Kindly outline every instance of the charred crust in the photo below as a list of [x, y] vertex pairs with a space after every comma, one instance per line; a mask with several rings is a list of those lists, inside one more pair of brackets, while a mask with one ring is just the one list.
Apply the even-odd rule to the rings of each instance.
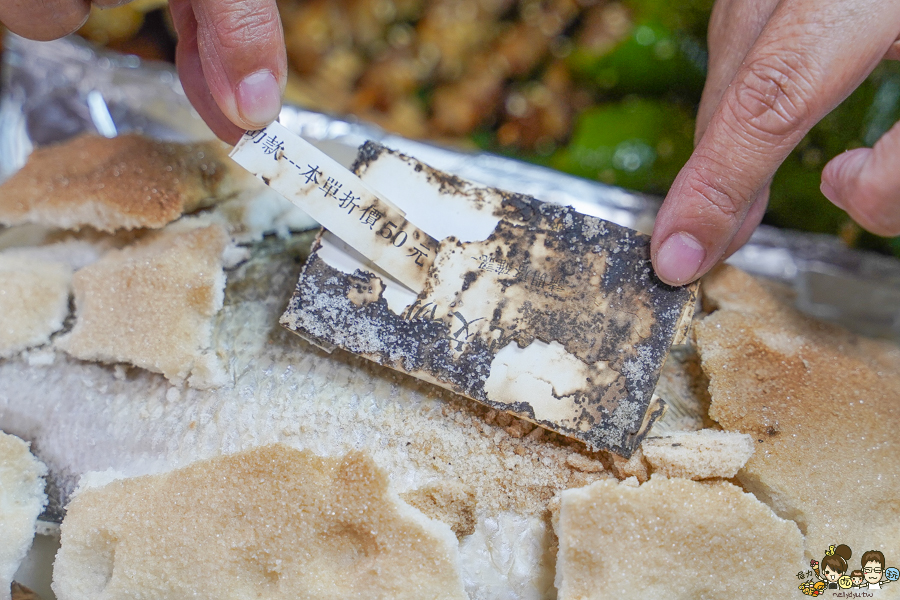
[[[339, 346], [382, 364], [428, 378], [497, 410], [509, 412], [534, 423], [628, 458], [646, 435], [648, 418], [651, 424], [662, 412], [647, 413], [659, 371], [681, 314], [679, 303], [692, 293], [686, 288], [668, 289], [661, 294], [646, 293], [652, 287], [647, 236], [626, 235], [610, 223], [603, 235], [583, 235], [578, 214], [572, 215], [565, 235], [504, 221], [485, 242], [462, 243], [452, 239], [448, 245], [455, 252], [477, 245], [498, 260], [514, 256], [530, 260], [530, 249], [542, 239], [553, 260], [548, 264], [573, 283], [572, 290], [556, 291], [524, 290], [525, 285], [511, 277], [498, 280], [508, 292], [491, 313], [491, 325], [503, 329], [514, 310], [514, 323], [501, 343], [494, 339], [473, 339], [461, 353], [452, 349], [450, 326], [423, 308], [402, 316], [392, 312], [379, 292], [376, 299], [372, 283], [380, 278], [373, 273], [360, 271], [350, 274], [334, 269], [313, 255], [308, 263], [283, 321], [293, 332], [338, 342]], [[579, 429], [537, 419], [532, 407], [524, 401], [511, 404], [490, 401], [484, 388], [495, 355], [504, 344], [514, 342], [523, 349], [537, 339], [546, 343], [557, 342], [588, 365], [604, 360], [620, 376], [611, 384], [591, 382], [591, 391], [577, 398], [575, 420], [582, 425]], [[598, 264], [605, 266], [598, 294], [605, 290], [610, 308], [620, 316], [644, 309], [653, 320], [645, 337], [636, 337], [634, 323], [619, 321], [591, 306], [592, 299], [579, 294], [598, 271]], [[567, 218], [568, 208], [536, 213], [548, 223]], [[474, 268], [463, 273], [462, 293], [468, 290], [482, 273]], [[603, 252], [623, 254], [616, 268], [610, 268]], [[434, 275], [418, 300], [427, 299], [438, 279]], [[369, 293], [368, 302], [347, 302], [349, 296]], [[497, 244], [498, 240], [508, 253], [504, 256]], [[641, 364], [634, 366], [635, 357], [641, 357]], [[599, 243], [604, 252], [594, 251]]]
[[470, 287], [477, 279], [479, 275], [477, 271], [471, 271], [466, 273], [464, 277], [462, 287], [462, 291], [467, 291]]
[[504, 218], [525, 223], [530, 222], [537, 211], [536, 200], [527, 196], [515, 194], [511, 194], [502, 199], [502, 211], [500, 215]]
[[[378, 278], [376, 274], [358, 271], [351, 275], [333, 268], [312, 254], [282, 321], [292, 332], [328, 341], [371, 360], [439, 384], [494, 409], [514, 415], [590, 445], [630, 457], [666, 406], [652, 395], [664, 361], [684, 314], [684, 305], [694, 297], [694, 287], [673, 288], [656, 279], [650, 260], [650, 237], [605, 221], [581, 214], [568, 207], [547, 204], [525, 195], [490, 190], [491, 204], [500, 221], [488, 240], [464, 243], [452, 237], [443, 240], [423, 291], [402, 316], [394, 313], [372, 283]], [[501, 403], [488, 398], [485, 388], [497, 352], [513, 342], [523, 349], [536, 340], [559, 344], [598, 373], [571, 397], [571, 411], [553, 422], [537, 419], [533, 405], [513, 397]], [[482, 294], [481, 277], [490, 277], [499, 293], [485, 328], [462, 344], [452, 333], [461, 323], [443, 313], [466, 309], [468, 294]], [[401, 157], [448, 195], [464, 190], [476, 205], [489, 196], [471, 193], [472, 184], [439, 172], [377, 144], [366, 143], [353, 170], [364, 170], [385, 152]], [[541, 271], [540, 285], [518, 273], [487, 269], [472, 258]], [[459, 288], [442, 278], [438, 260], [469, 261], [459, 271]], [[553, 286], [544, 285], [545, 277], [553, 278]]]
[[466, 194], [473, 203], [480, 208], [484, 206], [485, 200], [479, 196], [481, 188], [473, 188], [472, 184], [464, 179], [432, 168], [404, 154], [372, 141], [368, 141], [359, 149], [357, 158], [350, 169], [359, 176], [384, 153], [390, 154], [412, 165], [415, 172], [425, 174], [427, 180], [438, 188], [442, 194]]
[[376, 161], [383, 153], [389, 151], [385, 146], [369, 140], [364, 143], [358, 150], [356, 159], [350, 169], [354, 173], [359, 175], [367, 169], [369, 165]]
[[355, 306], [363, 306], [382, 299], [385, 287], [382, 279], [375, 274], [357, 269], [348, 279], [349, 287], [347, 296]]
[[412, 318], [404, 318], [391, 311], [383, 297], [364, 305], [356, 306], [347, 299], [355, 280], [377, 276], [358, 271], [352, 275], [339, 271], [313, 255], [307, 263], [300, 281], [281, 322], [288, 329], [304, 337], [308, 332], [317, 338], [337, 341], [339, 346], [381, 364], [411, 373], [422, 372], [436, 379], [445, 380], [454, 392], [484, 401], [483, 385], [488, 375], [493, 354], [483, 342], [472, 342], [457, 358], [451, 350], [450, 327], [425, 310]]

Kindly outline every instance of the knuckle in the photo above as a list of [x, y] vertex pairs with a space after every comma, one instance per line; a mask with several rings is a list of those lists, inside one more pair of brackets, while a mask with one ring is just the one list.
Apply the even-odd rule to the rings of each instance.
[[269, 40], [278, 27], [279, 19], [277, 11], [272, 3], [266, 2], [249, 2], [241, 0], [230, 0], [221, 4], [212, 16], [212, 24], [222, 46], [226, 49], [232, 50], [246, 47], [248, 45], [258, 45]]
[[704, 220], [720, 222], [724, 221], [730, 225], [736, 223], [744, 211], [744, 202], [737, 198], [733, 191], [724, 189], [711, 181], [703, 175], [698, 173], [687, 182], [688, 191], [696, 197], [701, 198], [703, 203], [700, 209], [700, 215]]
[[729, 99], [729, 107], [738, 124], [751, 135], [762, 141], [770, 143], [803, 128], [811, 117], [814, 94], [813, 75], [801, 56], [787, 53], [754, 59], [744, 65], [739, 84]]

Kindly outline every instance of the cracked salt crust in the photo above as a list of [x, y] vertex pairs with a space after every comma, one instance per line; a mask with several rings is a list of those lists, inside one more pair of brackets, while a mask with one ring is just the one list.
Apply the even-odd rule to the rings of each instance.
[[279, 441], [326, 456], [364, 447], [389, 474], [399, 493], [420, 489], [442, 479], [458, 481], [476, 494], [479, 510], [491, 515], [504, 510], [523, 515], [540, 515], [557, 491], [611, 476], [607, 471], [587, 468], [569, 457], [583, 451], [531, 424], [487, 409], [449, 392], [343, 352], [321, 353], [276, 324], [296, 280], [301, 257], [309, 249], [309, 235], [283, 241], [272, 237], [253, 247], [251, 259], [230, 272], [224, 306], [215, 316], [211, 348], [230, 368], [235, 380], [213, 391], [180, 386], [178, 395], [164, 376], [139, 369], [123, 370], [114, 366], [81, 361], [60, 353], [53, 365], [30, 367], [22, 356], [0, 362], [0, 426], [37, 439], [65, 502], [83, 472], [113, 469], [130, 476], [167, 470], [204, 458]]
[[456, 539], [447, 525], [428, 518], [398, 498], [389, 485], [388, 476], [365, 454], [357, 451], [337, 458], [324, 458], [276, 444], [206, 461], [164, 474], [121, 480], [82, 490], [71, 503], [61, 529], [61, 546], [55, 562], [53, 588], [60, 600], [108, 600], [140, 596], [151, 590], [155, 600], [196, 598], [236, 600], [254, 596], [290, 600], [330, 598], [363, 599], [371, 598], [465, 600]]
[[13, 253], [8, 250], [0, 255], [0, 359], [12, 356], [28, 348], [47, 344], [52, 334], [61, 329], [68, 312], [72, 270], [66, 263], [49, 261]]
[[[552, 539], [540, 519], [558, 491], [613, 476], [575, 448], [547, 438], [543, 431], [506, 414], [487, 411], [451, 394], [343, 353], [323, 355], [281, 330], [274, 323], [298, 272], [298, 258], [309, 243], [309, 237], [284, 242], [272, 238], [253, 248], [253, 257], [231, 274], [224, 308], [215, 316], [213, 347], [234, 367], [235, 383], [214, 391], [180, 388], [180, 394], [161, 376], [135, 369], [125, 374], [113, 367], [84, 363], [60, 354], [53, 366], [28, 366], [23, 356], [0, 362], [0, 412], [3, 426], [27, 432], [40, 441], [43, 454], [64, 488], [86, 470], [115, 469], [129, 475], [165, 470], [203, 458], [279, 440], [326, 455], [364, 447], [388, 471], [399, 492], [425, 489], [437, 480], [458, 480], [474, 492], [478, 501], [475, 533], [461, 542], [461, 564], [466, 587], [475, 598], [494, 598], [507, 591], [512, 599], [552, 597]], [[647, 472], [637, 452], [631, 461], [613, 465], [612, 471], [638, 489]], [[75, 404], [61, 398], [78, 398]], [[83, 439], [95, 441], [86, 448]]]
[[770, 285], [729, 266], [713, 272], [704, 283], [705, 304], [716, 310], [694, 326], [704, 372], [709, 376], [712, 401], [709, 414], [724, 430], [750, 435], [757, 449], [736, 476], [742, 485], [784, 517], [796, 521], [805, 534], [808, 553], [815, 557], [834, 543], [846, 543], [854, 551], [878, 547], [887, 556], [900, 556], [900, 528], [898, 524], [900, 489], [900, 437], [895, 433], [900, 416], [900, 348], [893, 344], [861, 337], [840, 328], [802, 315]]
[[29, 450], [29, 444], [18, 438], [0, 431], [0, 600], [9, 600], [12, 579], [32, 543], [37, 519], [47, 500], [44, 490], [45, 483], [43, 478], [47, 472], [46, 466], [35, 458]]
[[795, 573], [804, 567], [803, 536], [795, 523], [778, 517], [770, 508], [736, 486], [725, 482], [704, 483], [654, 476], [648, 483], [604, 481], [562, 493], [560, 509], [555, 525], [560, 540], [556, 579], [560, 600], [576, 600], [671, 598], [685, 600], [700, 598], [725, 598], [743, 596], [750, 589], [764, 597], [787, 598], [797, 594]]
[[[253, 260], [240, 267], [232, 286], [235, 294], [216, 315], [211, 345], [234, 369], [235, 381], [214, 393], [170, 386], [159, 376], [115, 366], [87, 365], [60, 354], [55, 362], [32, 353], [0, 363], [0, 412], [9, 426], [41, 436], [62, 482], [69, 481], [89, 465], [115, 464], [131, 474], [162, 470], [197, 459], [276, 440], [330, 454], [364, 446], [387, 469], [400, 490], [415, 494], [430, 489], [438, 481], [459, 481], [479, 499], [475, 532], [463, 539], [463, 569], [467, 590], [476, 598], [494, 598], [506, 592], [519, 599], [552, 596], [552, 558], [547, 556], [554, 543], [539, 517], [559, 490], [611, 476], [602, 465], [553, 438], [553, 443], [539, 441], [545, 432], [517, 419], [471, 406], [458, 398], [344, 355], [323, 357], [307, 346], [298, 360], [295, 339], [288, 340], [272, 323], [283, 297], [277, 295], [295, 280], [296, 259], [293, 255], [274, 270]], [[759, 330], [761, 344], [779, 355], [798, 354], [805, 369], [816, 366], [806, 358], [807, 339]], [[618, 477], [630, 476], [625, 488], [637, 490], [648, 474], [640, 450], [628, 461], [612, 461], [612, 470]], [[786, 514], [792, 509], [750, 477], [746, 485], [759, 485], [758, 495]], [[58, 400], [58, 389], [79, 400], [76, 415]], [[557, 396], [571, 382], [541, 378]], [[646, 458], [652, 468], [661, 473], [678, 461], [654, 462], [649, 451]], [[96, 447], [87, 449], [77, 446], [80, 439], [95, 439]], [[809, 514], [791, 513], [805, 529]], [[642, 370], [641, 360], [629, 364], [636, 375]], [[585, 234], [598, 235], [585, 220]], [[37, 417], [41, 432], [32, 431]], [[627, 423], [634, 415], [619, 415]]]
[[79, 359], [113, 363], [124, 362], [164, 374], [171, 381], [180, 382], [190, 378], [189, 383], [196, 387], [216, 387], [224, 383], [225, 374], [215, 355], [210, 352], [211, 319], [223, 305], [225, 278], [223, 270], [223, 256], [231, 241], [223, 227], [217, 224], [201, 227], [182, 221], [131, 246], [107, 254], [97, 262], [78, 271], [73, 280], [77, 316], [74, 330], [56, 342], [57, 346]]

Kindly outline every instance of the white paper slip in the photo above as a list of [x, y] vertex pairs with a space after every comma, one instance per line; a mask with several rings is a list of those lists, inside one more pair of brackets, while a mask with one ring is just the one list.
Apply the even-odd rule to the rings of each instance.
[[364, 184], [358, 177], [315, 147], [276, 122], [263, 129], [246, 132], [230, 154], [233, 160], [291, 201], [354, 249], [415, 292], [422, 291], [430, 268], [434, 261], [439, 242], [406, 219], [405, 212]]

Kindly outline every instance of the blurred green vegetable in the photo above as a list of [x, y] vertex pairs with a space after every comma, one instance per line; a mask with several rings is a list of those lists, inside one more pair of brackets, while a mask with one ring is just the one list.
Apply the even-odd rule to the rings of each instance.
[[694, 116], [704, 85], [706, 64], [705, 33], [713, 0], [689, 0], [675, 4], [658, 0], [625, 0], [604, 5], [603, 18], [588, 25], [566, 61], [574, 77], [594, 94], [593, 105], [576, 116], [570, 142], [547, 158], [537, 160], [565, 172], [648, 193], [664, 195], [693, 148]]
[[[704, 84], [706, 68], [706, 32], [713, 0], [685, 0], [674, 4], [666, 0], [623, 0], [604, 4], [586, 24], [565, 63], [581, 89], [588, 90], [592, 96], [588, 107], [576, 115], [570, 140], [548, 157], [521, 154], [508, 148], [498, 148], [487, 131], [476, 138], [480, 146], [551, 166], [563, 171], [647, 193], [664, 195], [691, 152], [695, 116]], [[900, 238], [885, 239], [863, 232], [844, 212], [828, 202], [819, 189], [822, 168], [833, 157], [849, 149], [873, 145], [900, 117], [900, 62], [883, 64], [846, 100], [814, 127], [785, 161], [774, 177], [768, 210], [762, 222], [780, 227], [838, 235], [853, 246], [900, 255]]]
[[664, 193], [691, 152], [694, 122], [690, 112], [676, 105], [656, 100], [630, 98], [621, 102], [592, 107], [581, 114], [576, 124], [572, 139], [568, 145], [551, 157], [550, 164], [558, 169], [588, 178], [596, 178], [607, 183], [654, 193]]
[[680, 0], [676, 3], [669, 0], [625, 0], [624, 4], [635, 13], [637, 20], [654, 20], [659, 22], [666, 28], [688, 34], [700, 40], [705, 42], [710, 15], [714, 0]]
[[592, 81], [602, 89], [619, 94], [637, 94], [657, 96], [673, 93], [699, 98], [705, 79], [706, 53], [700, 41], [686, 34], [672, 31], [656, 21], [648, 20], [635, 25], [628, 36], [624, 39], [610, 52], [597, 53], [589, 48], [579, 47], [569, 56], [568, 63], [575, 75]]

